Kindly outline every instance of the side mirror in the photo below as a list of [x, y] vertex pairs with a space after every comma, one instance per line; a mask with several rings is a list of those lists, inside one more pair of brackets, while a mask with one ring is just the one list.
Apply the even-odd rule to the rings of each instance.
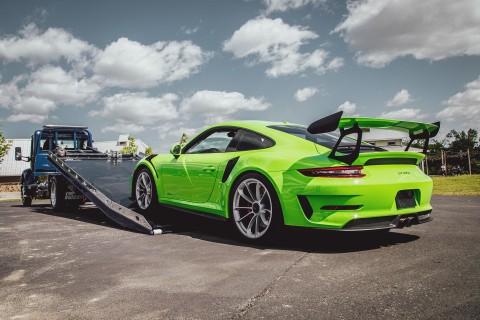
[[173, 148], [170, 149], [170, 153], [176, 158], [178, 158], [180, 156], [181, 152], [181, 145], [179, 144], [177, 144], [171, 147]]
[[21, 161], [22, 159], [22, 152], [21, 147], [15, 147], [15, 160], [17, 161]]

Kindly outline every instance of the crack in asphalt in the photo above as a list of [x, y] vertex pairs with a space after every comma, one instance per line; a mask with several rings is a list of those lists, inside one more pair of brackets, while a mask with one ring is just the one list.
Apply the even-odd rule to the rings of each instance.
[[296, 260], [278, 276], [274, 279], [258, 294], [248, 300], [246, 304], [234, 315], [230, 319], [238, 319], [242, 318], [245, 314], [253, 308], [257, 300], [267, 295], [274, 285], [280, 281], [290, 270], [301, 262], [310, 252], [306, 252], [300, 257]]

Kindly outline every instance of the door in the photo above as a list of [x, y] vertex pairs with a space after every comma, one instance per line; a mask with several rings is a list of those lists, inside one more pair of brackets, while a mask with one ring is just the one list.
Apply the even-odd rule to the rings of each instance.
[[217, 128], [208, 131], [193, 140], [182, 150], [182, 154], [177, 159], [173, 158], [169, 163], [163, 163], [161, 167], [161, 175], [164, 188], [164, 197], [170, 199], [175, 200], [204, 203], [208, 201], [212, 192], [220, 166], [225, 164], [231, 157], [228, 151], [231, 143], [238, 129], [230, 128]]

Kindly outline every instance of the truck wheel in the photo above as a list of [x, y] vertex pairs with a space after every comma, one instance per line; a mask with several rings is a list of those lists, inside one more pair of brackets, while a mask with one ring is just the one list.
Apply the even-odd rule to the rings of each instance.
[[25, 183], [22, 183], [21, 190], [21, 195], [22, 205], [26, 207], [30, 207], [32, 203], [32, 197], [26, 195], [26, 187]]
[[65, 188], [63, 183], [57, 177], [53, 177], [50, 182], [50, 200], [52, 208], [55, 211], [59, 211], [64, 209], [65, 207]]
[[31, 169], [27, 169], [22, 172], [21, 181], [21, 198], [23, 206], [27, 207], [31, 206], [32, 202], [32, 196], [27, 191], [27, 186], [35, 183], [35, 180], [33, 175], [33, 171]]
[[141, 211], [147, 212], [151, 212], [158, 207], [158, 200], [155, 182], [150, 173], [148, 169], [142, 169], [138, 174], [135, 181], [135, 197], [136, 203]]

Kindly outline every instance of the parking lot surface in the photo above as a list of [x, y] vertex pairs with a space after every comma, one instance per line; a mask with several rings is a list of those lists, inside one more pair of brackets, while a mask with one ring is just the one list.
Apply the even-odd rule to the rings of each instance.
[[169, 225], [173, 233], [151, 236], [125, 230], [110, 222], [94, 207], [86, 207], [74, 212], [54, 213], [46, 202], [35, 202], [31, 208], [23, 208], [19, 202], [0, 202], [0, 319], [303, 319], [478, 319], [480, 314], [480, 197], [433, 197], [433, 222], [383, 234], [322, 232], [296, 229], [287, 230], [277, 243], [265, 246], [250, 246], [238, 240], [224, 223], [169, 211], [156, 219], [158, 223]]

